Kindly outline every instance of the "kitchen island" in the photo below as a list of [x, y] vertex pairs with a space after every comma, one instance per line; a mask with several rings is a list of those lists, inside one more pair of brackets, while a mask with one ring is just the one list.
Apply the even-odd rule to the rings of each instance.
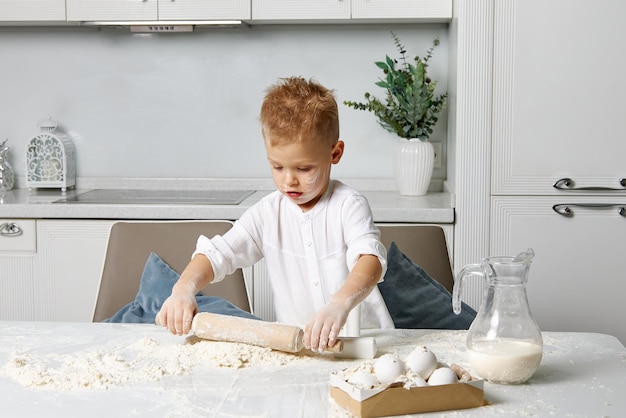
[[[171, 366], [173, 360], [181, 358], [177, 350], [188, 341], [186, 337], [173, 336], [161, 328], [148, 324], [18, 322], [0, 321], [0, 385], [3, 395], [3, 417], [76, 417], [80, 416], [191, 417], [344, 417], [351, 417], [329, 397], [329, 374], [365, 360], [336, 359], [317, 355], [295, 358], [282, 364], [250, 364], [216, 366], [208, 356], [185, 363], [186, 368]], [[521, 385], [498, 385], [484, 382], [484, 394], [487, 405], [478, 408], [429, 414], [428, 416], [489, 417], [548, 416], [617, 417], [626, 415], [626, 349], [617, 339], [606, 334], [546, 332], [544, 336], [544, 354], [541, 366], [528, 383]], [[362, 334], [376, 337], [379, 355], [390, 351], [405, 357], [416, 345], [427, 345], [444, 363], [456, 363], [468, 369], [465, 351], [466, 331], [416, 330], [367, 330]], [[122, 378], [97, 385], [98, 379], [90, 380], [86, 372], [82, 384], [71, 384], [72, 365], [88, 360], [111, 363], [109, 369], [118, 368]], [[159, 364], [164, 372], [159, 376], [138, 373]], [[41, 379], [13, 372], [33, 366]], [[229, 344], [201, 341], [191, 347], [201, 353], [202, 344]], [[171, 357], [162, 356], [163, 350], [170, 350]], [[141, 347], [150, 347], [140, 355]]]

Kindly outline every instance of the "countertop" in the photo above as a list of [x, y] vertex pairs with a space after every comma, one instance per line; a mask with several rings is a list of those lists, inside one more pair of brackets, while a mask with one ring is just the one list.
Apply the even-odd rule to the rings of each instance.
[[[205, 341], [189, 345], [185, 337], [173, 336], [160, 327], [148, 324], [61, 323], [56, 322], [0, 322], [0, 388], [2, 392], [2, 415], [9, 417], [108, 417], [112, 416], [155, 417], [346, 417], [351, 417], [329, 397], [329, 374], [365, 360], [336, 359], [326, 356], [303, 356], [278, 364], [248, 362], [240, 367], [228, 367], [228, 360], [216, 365], [212, 352], [233, 352], [223, 349], [224, 343]], [[526, 417], [531, 416], [626, 417], [626, 348], [613, 336], [591, 333], [544, 332], [544, 354], [540, 368], [525, 385], [500, 385], [484, 382], [484, 392], [487, 405], [478, 408], [427, 414], [434, 417]], [[422, 330], [367, 330], [362, 334], [376, 337], [379, 355], [393, 351], [403, 358], [417, 345], [426, 345], [443, 363], [456, 363], [468, 369], [465, 350], [466, 331]], [[106, 369], [99, 375], [93, 371], [104, 364]], [[81, 375], [84, 381], [72, 379]], [[39, 381], [38, 386], [27, 386]]]
[[[58, 189], [34, 189], [20, 188], [11, 190], [0, 197], [0, 218], [71, 219], [170, 219], [174, 220], [209, 219], [220, 219], [237, 220], [244, 211], [273, 190], [266, 182], [249, 182], [241, 181], [231, 182], [233, 188], [255, 190], [252, 194], [237, 205], [152, 204], [131, 205], [127, 204], [110, 204], [52, 203], [59, 199], [98, 188], [112, 188], [107, 184], [103, 187], [90, 187], [80, 186], [75, 190], [68, 190], [65, 195]], [[444, 192], [437, 192], [415, 197], [402, 196], [395, 190], [365, 190], [353, 186], [362, 192], [369, 199], [375, 222], [454, 223], [454, 195]], [[225, 188], [225, 181], [208, 182], [204, 181], [201, 187], [196, 183], [165, 183], [165, 187], [172, 188], [180, 184], [183, 190]], [[126, 182], [124, 188], [135, 189], [142, 187], [154, 189], [156, 183], [140, 183], [139, 185]]]

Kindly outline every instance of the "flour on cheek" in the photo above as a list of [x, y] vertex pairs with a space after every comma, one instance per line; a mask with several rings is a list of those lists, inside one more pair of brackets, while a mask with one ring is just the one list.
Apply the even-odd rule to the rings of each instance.
[[310, 176], [306, 181], [306, 185], [313, 186], [317, 185], [320, 179], [320, 173], [318, 170], [317, 172]]

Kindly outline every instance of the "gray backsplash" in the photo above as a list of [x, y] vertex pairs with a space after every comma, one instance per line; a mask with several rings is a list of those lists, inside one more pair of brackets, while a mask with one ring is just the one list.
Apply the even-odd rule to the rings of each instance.
[[[85, 179], [106, 177], [121, 178], [270, 178], [258, 122], [258, 112], [265, 89], [279, 77], [298, 75], [315, 79], [335, 90], [340, 110], [342, 140], [346, 141], [346, 154], [334, 170], [334, 177], [358, 179], [388, 179], [392, 177], [391, 139], [376, 123], [373, 115], [347, 108], [341, 102], [347, 99], [360, 100], [365, 92], [379, 93], [373, 83], [381, 76], [373, 61], [384, 59], [385, 54], [397, 55], [389, 31], [397, 31], [410, 53], [424, 53], [436, 36], [443, 40], [431, 61], [430, 71], [442, 91], [447, 90], [448, 59], [447, 24], [421, 25], [316, 26], [274, 26], [200, 31], [193, 34], [132, 35], [126, 32], [47, 29], [0, 29], [0, 50], [4, 62], [0, 68], [0, 139], [8, 138], [11, 149], [9, 158], [19, 178], [25, 175], [25, 144], [38, 132], [37, 121], [48, 116], [56, 118], [75, 144], [77, 159], [77, 176]], [[444, 114], [433, 139], [446, 142], [446, 118]], [[445, 165], [432, 176], [436, 180], [445, 178]]]

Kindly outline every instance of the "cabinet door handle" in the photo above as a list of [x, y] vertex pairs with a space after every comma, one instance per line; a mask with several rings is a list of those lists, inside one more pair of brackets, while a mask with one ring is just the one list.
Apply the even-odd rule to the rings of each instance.
[[601, 187], [597, 186], [581, 187], [575, 187], [575, 182], [570, 178], [562, 178], [554, 182], [553, 187], [560, 190], [576, 190], [599, 191], [619, 191], [626, 190], [626, 178], [620, 178], [618, 181], [621, 187], [622, 188]]
[[613, 204], [591, 203], [586, 204], [584, 203], [574, 203], [572, 204], [556, 204], [552, 207], [555, 212], [561, 215], [568, 217], [572, 217], [574, 214], [571, 208], [573, 207], [577, 207], [594, 209], [598, 209], [617, 208], [618, 214], [626, 218], [626, 204]]
[[21, 235], [23, 232], [19, 225], [13, 222], [6, 222], [1, 224], [0, 225], [0, 236], [3, 236], [12, 237]]

